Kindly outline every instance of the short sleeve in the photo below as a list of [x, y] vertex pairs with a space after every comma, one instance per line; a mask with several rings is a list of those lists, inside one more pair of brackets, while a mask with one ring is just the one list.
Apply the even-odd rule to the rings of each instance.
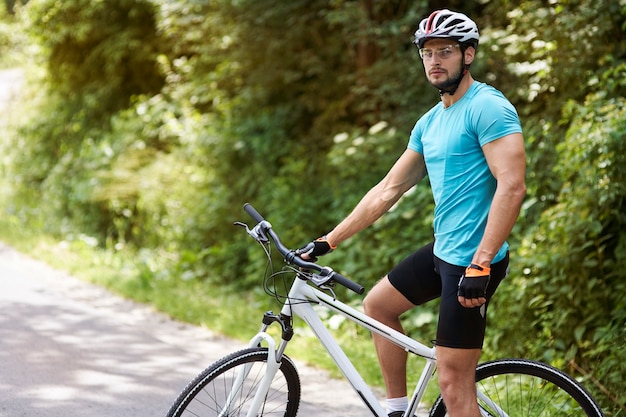
[[522, 133], [522, 127], [518, 115], [513, 105], [498, 91], [494, 90], [493, 94], [480, 95], [476, 103], [472, 107], [472, 124], [481, 146], [500, 138], [513, 133]]
[[423, 154], [423, 145], [421, 140], [423, 129], [419, 120], [415, 125], [411, 132], [409, 141], [408, 145], [408, 149], [412, 150], [421, 154]]

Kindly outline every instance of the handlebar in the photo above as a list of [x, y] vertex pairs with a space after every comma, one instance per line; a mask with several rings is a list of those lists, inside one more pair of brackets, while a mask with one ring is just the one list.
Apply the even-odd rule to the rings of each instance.
[[287, 263], [297, 266], [304, 269], [313, 270], [319, 272], [322, 277], [329, 277], [329, 280], [333, 281], [359, 294], [364, 294], [364, 287], [329, 268], [303, 259], [297, 255], [295, 251], [290, 249], [283, 245], [278, 236], [274, 231], [270, 223], [266, 221], [252, 205], [246, 203], [243, 208], [254, 220], [258, 223], [256, 227], [265, 235], [273, 240], [277, 249]]

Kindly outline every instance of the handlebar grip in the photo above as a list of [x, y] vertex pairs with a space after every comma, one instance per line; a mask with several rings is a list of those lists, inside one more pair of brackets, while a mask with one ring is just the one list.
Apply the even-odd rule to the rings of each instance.
[[243, 208], [255, 221], [260, 222], [261, 222], [265, 220], [257, 211], [253, 206], [248, 203], [245, 203], [243, 207]]
[[333, 273], [332, 279], [339, 284], [351, 290], [360, 295], [364, 293], [365, 290], [363, 286], [351, 280], [336, 272]]

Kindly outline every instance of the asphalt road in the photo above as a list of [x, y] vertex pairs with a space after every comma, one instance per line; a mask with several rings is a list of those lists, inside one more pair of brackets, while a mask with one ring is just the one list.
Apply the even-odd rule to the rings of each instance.
[[[163, 416], [178, 393], [197, 373], [225, 354], [245, 347], [245, 343], [220, 337], [209, 330], [174, 321], [148, 307], [118, 297], [101, 288], [84, 282], [23, 255], [0, 243], [0, 417], [146, 417]], [[297, 364], [303, 386], [300, 417], [338, 416], [351, 417], [368, 416], [355, 393], [344, 381], [328, 378], [324, 372]]]

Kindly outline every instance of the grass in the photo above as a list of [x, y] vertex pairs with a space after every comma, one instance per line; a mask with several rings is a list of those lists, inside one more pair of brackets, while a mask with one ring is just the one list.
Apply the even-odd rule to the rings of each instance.
[[[185, 281], [167, 277], [161, 278], [152, 270], [153, 266], [148, 265], [150, 258], [137, 253], [119, 251], [115, 252], [94, 247], [87, 238], [79, 236], [63, 240], [56, 239], [21, 223], [16, 216], [6, 215], [0, 216], [0, 239], [16, 249], [57, 269], [62, 270], [80, 279], [102, 286], [115, 293], [129, 299], [152, 306], [178, 320], [204, 326], [224, 335], [239, 339], [247, 338], [258, 329], [262, 310], [261, 302], [255, 300], [255, 294], [238, 294], [225, 292], [206, 283], [195, 281]], [[249, 317], [259, 317], [251, 323]]]

